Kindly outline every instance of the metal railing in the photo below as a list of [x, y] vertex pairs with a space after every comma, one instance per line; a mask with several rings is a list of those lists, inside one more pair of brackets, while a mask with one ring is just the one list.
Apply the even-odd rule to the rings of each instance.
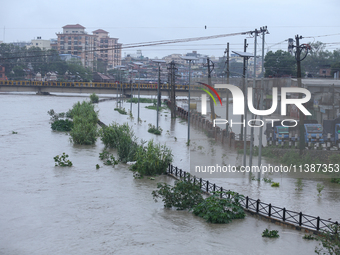
[[[281, 222], [288, 223], [298, 227], [302, 227], [314, 231], [320, 231], [324, 230], [329, 231], [333, 231], [332, 227], [339, 225], [338, 221], [333, 222], [333, 221], [322, 219], [321, 218], [305, 214], [301, 212], [296, 212], [283, 208], [266, 203], [260, 201], [260, 199], [255, 200], [247, 196], [240, 200], [241, 206], [248, 211], [253, 213], [274, 219]], [[175, 167], [170, 163], [166, 173], [193, 183], [199, 185], [202, 191], [210, 194], [219, 191], [221, 192], [226, 191], [230, 191], [223, 188], [215, 184], [201, 178], [198, 178], [182, 170]], [[224, 193], [221, 193], [221, 198], [227, 198], [228, 194]]]

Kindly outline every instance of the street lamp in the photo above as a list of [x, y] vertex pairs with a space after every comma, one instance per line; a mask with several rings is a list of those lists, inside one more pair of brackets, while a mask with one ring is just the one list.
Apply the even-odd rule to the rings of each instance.
[[140, 80], [141, 76], [140, 71], [140, 67], [144, 64], [140, 62], [134, 62], [132, 63], [138, 66], [139, 77], [138, 88], [138, 113], [137, 122], [139, 122], [140, 118]]
[[198, 58], [191, 56], [181, 56], [181, 58], [188, 61], [189, 63], [189, 83], [188, 100], [188, 134], [187, 143], [189, 146], [190, 140], [190, 86], [191, 70], [191, 62], [195, 60], [198, 60]]
[[248, 110], [246, 102], [247, 102], [248, 95], [247, 94], [247, 73], [248, 63], [248, 59], [254, 56], [250, 53], [244, 52], [232, 51], [232, 52], [245, 59], [246, 63], [245, 68], [245, 78], [244, 76], [245, 81], [244, 96], [245, 94], [244, 107], [245, 112], [244, 117], [244, 124], [245, 122], [244, 129], [244, 151], [243, 166], [246, 166], [246, 143], [247, 125], [247, 114]]
[[153, 62], [158, 63], [158, 78], [157, 95], [157, 129], [158, 131], [159, 123], [159, 106], [161, 102], [160, 85], [160, 67], [161, 63], [166, 63], [166, 61], [164, 60], [154, 59], [156, 60], [152, 60]]

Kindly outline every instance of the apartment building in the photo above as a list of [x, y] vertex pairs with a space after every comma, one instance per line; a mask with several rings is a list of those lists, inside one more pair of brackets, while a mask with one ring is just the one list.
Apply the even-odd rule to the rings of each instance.
[[97, 38], [95, 35], [91, 35], [85, 32], [85, 27], [78, 24], [74, 25], [67, 25], [63, 27], [63, 33], [57, 33], [58, 40], [57, 45], [58, 43], [57, 49], [60, 54], [70, 54], [75, 55], [80, 57], [82, 64], [86, 67], [93, 68], [96, 60], [96, 52], [94, 51], [96, 48], [96, 42]]
[[110, 38], [108, 34], [110, 34], [108, 32], [102, 29], [98, 29], [98, 30], [93, 31], [93, 35], [97, 36], [97, 45], [96, 43], [97, 51], [97, 55], [98, 59], [100, 59], [106, 62], [108, 66], [108, 69], [112, 69], [116, 66], [121, 65], [121, 45], [123, 44], [118, 43], [118, 38]]
[[109, 69], [121, 64], [121, 44], [118, 43], [118, 38], [110, 38], [105, 30], [99, 29], [93, 32], [93, 34], [89, 34], [85, 31], [85, 27], [79, 24], [74, 25], [67, 25], [63, 27], [63, 33], [57, 33], [58, 38], [57, 45], [57, 49], [60, 54], [71, 54], [80, 57], [82, 64], [86, 67], [92, 68], [93, 69], [96, 65], [98, 59], [104, 60], [108, 65]]

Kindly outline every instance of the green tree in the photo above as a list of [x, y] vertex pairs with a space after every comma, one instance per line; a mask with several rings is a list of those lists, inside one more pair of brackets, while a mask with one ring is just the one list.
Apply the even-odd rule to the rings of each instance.
[[296, 61], [293, 55], [292, 57], [288, 52], [280, 50], [279, 50], [275, 52], [275, 53], [271, 51], [266, 54], [264, 66], [266, 71], [265, 72], [265, 77], [273, 76], [274, 77], [296, 76]]

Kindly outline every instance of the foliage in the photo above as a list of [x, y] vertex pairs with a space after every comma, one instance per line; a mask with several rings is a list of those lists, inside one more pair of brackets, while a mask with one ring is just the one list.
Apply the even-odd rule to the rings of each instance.
[[340, 178], [331, 178], [331, 182], [340, 184]]
[[[155, 103], [153, 104], [157, 103], [157, 100], [156, 99], [144, 98], [139, 98], [140, 103]], [[127, 102], [131, 102], [132, 100], [132, 103], [138, 103], [138, 98], [136, 97], [134, 97], [129, 99], [128, 98]]]
[[221, 198], [222, 192], [215, 192], [215, 194], [205, 199], [200, 203], [193, 208], [193, 212], [194, 214], [203, 218], [208, 222], [213, 223], [228, 223], [232, 221], [232, 219], [239, 219], [245, 217], [245, 213], [240, 203], [240, 199], [242, 199], [243, 195], [230, 191], [222, 193], [228, 198]]
[[277, 77], [292, 76], [296, 76], [296, 61], [293, 55], [292, 57], [289, 52], [281, 51], [283, 50], [279, 50], [275, 52], [275, 53], [271, 51], [266, 54], [264, 66], [266, 71], [265, 72], [265, 77], [270, 77], [268, 76]]
[[12, 134], [18, 134], [18, 132], [14, 131], [12, 131]]
[[[92, 80], [92, 71], [83, 67], [79, 61], [63, 61], [56, 50], [52, 49], [48, 50], [44, 50], [38, 47], [31, 47], [29, 48], [16, 46], [12, 44], [2, 43], [0, 46], [0, 56], [7, 60], [1, 64], [5, 67], [6, 76], [10, 79], [17, 80], [21, 80], [25, 79], [25, 76], [33, 76], [37, 73], [40, 72], [43, 78], [48, 72], [58, 72], [58, 80], [80, 80], [87, 81]], [[66, 71], [73, 74], [66, 78], [63, 76]], [[20, 56], [20, 58], [13, 58], [13, 56]]]
[[278, 182], [273, 182], [271, 185], [271, 187], [279, 187], [280, 186]]
[[330, 227], [330, 231], [324, 230], [322, 231], [320, 235], [315, 238], [317, 240], [321, 242], [318, 247], [315, 248], [315, 253], [320, 254], [324, 254], [339, 255], [340, 253], [340, 226], [338, 225], [331, 225]]
[[277, 238], [279, 237], [278, 232], [278, 230], [273, 230], [269, 231], [268, 229], [265, 229], [262, 234], [262, 237]]
[[71, 131], [71, 130], [73, 126], [73, 122], [67, 119], [66, 120], [60, 119], [62, 120], [55, 120], [51, 125], [52, 130], [57, 131]]
[[124, 107], [123, 109], [118, 108], [114, 108], [114, 110], [119, 112], [119, 113], [123, 115], [127, 115], [127, 113]]
[[58, 155], [54, 157], [55, 165], [56, 166], [60, 166], [64, 167], [68, 166], [69, 167], [73, 165], [71, 161], [68, 159], [69, 155], [65, 154], [65, 152], [60, 156]]
[[96, 164], [96, 169], [99, 169], [100, 168], [99, 164]]
[[154, 126], [156, 125], [148, 124], [148, 128], [149, 126], [148, 131], [150, 133], [152, 133], [156, 135], [161, 135], [161, 134], [163, 130], [161, 127], [158, 127], [158, 129]]
[[94, 106], [89, 102], [83, 101], [82, 103], [78, 102], [74, 104], [72, 110], [70, 111], [70, 115], [73, 119], [73, 127], [70, 133], [71, 137], [71, 141], [72, 141], [76, 144], [87, 145], [91, 145], [95, 143], [97, 138], [98, 132], [97, 130], [98, 114], [94, 109]]
[[105, 146], [111, 148], [116, 148], [119, 156], [119, 160], [125, 163], [129, 161], [134, 161], [138, 145], [137, 145], [135, 137], [131, 127], [126, 123], [122, 125], [116, 124], [118, 123], [113, 123], [107, 127], [103, 128], [100, 133], [100, 137]]
[[303, 239], [308, 240], [315, 240], [316, 238], [310, 234], [309, 235], [305, 234], [303, 237]]
[[191, 182], [185, 181], [179, 180], [181, 181], [176, 181], [174, 186], [169, 185], [165, 183], [158, 183], [157, 186], [158, 190], [152, 192], [153, 197], [156, 202], [158, 198], [161, 198], [164, 203], [164, 207], [169, 208], [174, 207], [178, 210], [191, 209], [196, 205], [203, 201], [203, 196], [202, 198], [200, 187]]
[[[153, 110], [157, 110], [157, 105], [152, 105], [148, 106], [145, 106], [145, 108]], [[160, 106], [158, 107], [159, 111], [161, 111], [168, 108], [167, 106]]]
[[263, 178], [263, 181], [266, 183], [273, 183], [272, 180], [273, 179], [267, 178]]
[[98, 103], [99, 101], [99, 97], [94, 93], [90, 95], [90, 99], [92, 104], [94, 103]]
[[103, 152], [99, 154], [99, 158], [104, 161], [104, 165], [112, 165], [114, 166], [118, 164], [119, 162], [119, 161], [115, 159], [115, 157], [106, 150], [105, 151], [105, 148]]
[[296, 182], [296, 184], [297, 188], [295, 190], [301, 191], [302, 190], [304, 185], [303, 186], [302, 179], [300, 178], [298, 178]]
[[164, 145], [154, 144], [153, 140], [150, 140], [145, 147], [143, 143], [137, 147], [136, 155], [135, 160], [136, 158], [136, 163], [130, 167], [131, 170], [139, 173], [142, 178], [144, 175], [151, 176], [166, 173], [167, 166], [173, 161], [173, 156], [171, 150]]
[[318, 183], [317, 186], [318, 196], [319, 196], [323, 195], [321, 193], [324, 188], [324, 185], [320, 183]]

